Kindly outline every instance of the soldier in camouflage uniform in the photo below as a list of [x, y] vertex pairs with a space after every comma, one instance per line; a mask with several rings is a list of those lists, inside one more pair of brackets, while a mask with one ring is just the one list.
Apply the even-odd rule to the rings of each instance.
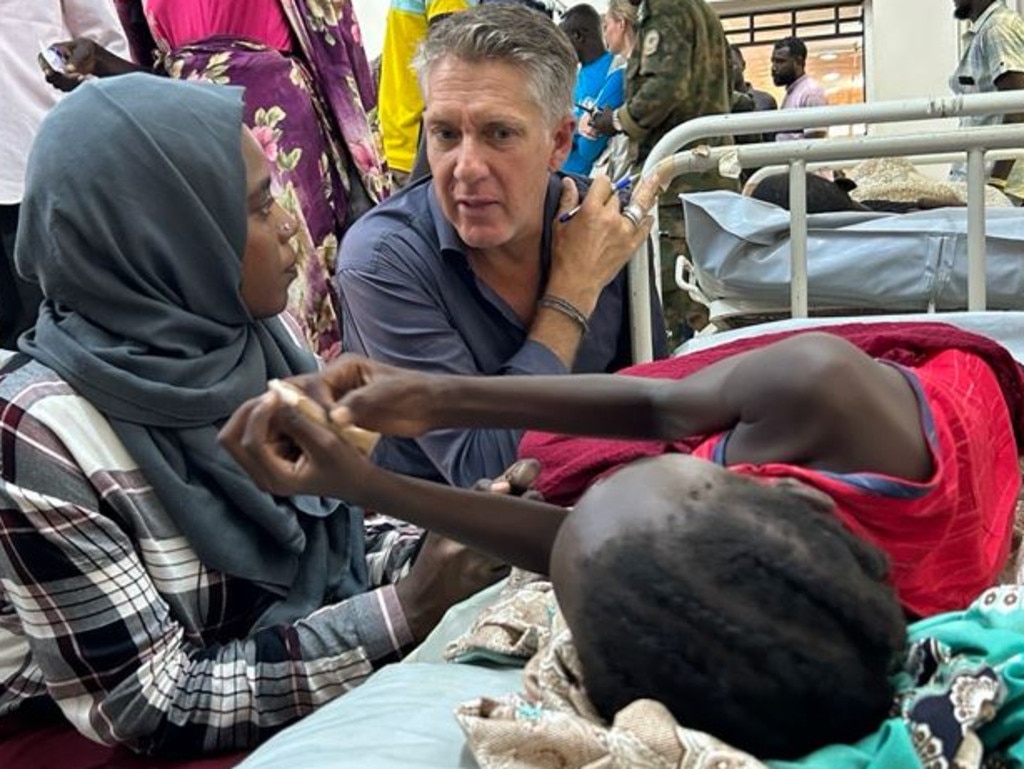
[[[705, 0], [633, 0], [638, 6], [638, 43], [631, 56], [627, 72], [625, 105], [614, 111], [606, 110], [594, 115], [592, 126], [596, 132], [607, 134], [625, 132], [637, 145], [637, 171], [655, 144], [671, 129], [684, 122], [705, 115], [729, 112], [732, 91], [730, 52], [720, 20]], [[706, 325], [707, 311], [676, 286], [674, 279], [675, 256], [686, 251], [683, 211], [677, 196], [682, 192], [716, 189], [738, 190], [738, 183], [713, 171], [701, 174], [689, 174], [678, 176], [659, 200], [659, 214], [662, 279], [666, 322], [674, 342], [682, 341], [686, 325], [696, 330]], [[700, 143], [731, 143], [731, 138], [724, 137]]]

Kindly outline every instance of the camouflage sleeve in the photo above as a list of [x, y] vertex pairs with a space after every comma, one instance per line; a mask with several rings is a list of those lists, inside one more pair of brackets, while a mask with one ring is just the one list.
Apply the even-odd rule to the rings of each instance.
[[664, 9], [657, 19], [653, 18], [644, 26], [637, 44], [639, 51], [639, 65], [631, 68], [630, 98], [617, 114], [624, 131], [634, 140], [639, 140], [650, 130], [662, 124], [678, 106], [679, 95], [693, 92], [692, 75], [694, 71], [701, 71], [700, 67], [690, 67], [694, 57], [693, 42], [696, 38], [692, 17], [688, 13], [670, 14]]

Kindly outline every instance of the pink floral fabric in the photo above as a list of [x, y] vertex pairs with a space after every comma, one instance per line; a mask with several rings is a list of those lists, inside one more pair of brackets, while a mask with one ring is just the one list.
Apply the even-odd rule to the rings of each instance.
[[[145, 60], [145, 50], [155, 47], [156, 68], [170, 76], [245, 87], [246, 121], [268, 155], [279, 200], [303, 223], [297, 241], [304, 265], [293, 288], [291, 307], [314, 349], [327, 359], [340, 352], [340, 325], [331, 286], [339, 241], [352, 221], [389, 194], [389, 179], [371, 117], [376, 105], [376, 92], [351, 0], [274, 0], [287, 24], [293, 41], [291, 56], [269, 43], [211, 29], [204, 37], [177, 48], [159, 33], [167, 28], [167, 19], [160, 17], [161, 4], [132, 0], [116, 0], [136, 55]], [[223, 0], [228, 4], [246, 4], [250, 0]]]

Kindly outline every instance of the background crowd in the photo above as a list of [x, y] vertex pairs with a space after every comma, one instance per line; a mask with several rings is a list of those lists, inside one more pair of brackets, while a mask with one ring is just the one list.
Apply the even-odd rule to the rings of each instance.
[[[560, 13], [543, 0], [394, 0], [376, 80], [350, 3], [321, 0], [108, 0], [0, 2], [0, 58], [14, 118], [0, 123], [0, 346], [9, 353], [0, 376], [0, 723], [60, 717], [88, 740], [141, 753], [194, 755], [244, 750], [349, 689], [423, 639], [450, 606], [519, 566], [552, 574], [599, 715], [609, 720], [633, 698], [663, 698], [677, 719], [758, 754], [791, 758], [830, 742], [854, 740], [876, 728], [892, 700], [887, 676], [905, 641], [905, 621], [961, 608], [995, 580], [1010, 554], [1022, 417], [1020, 369], [1000, 347], [967, 335], [811, 335], [731, 348], [685, 372], [673, 362], [612, 378], [633, 360], [626, 263], [649, 238], [665, 272], [663, 301], [651, 300], [655, 358], [706, 323], [705, 311], [670, 276], [687, 243], [679, 193], [738, 189], [738, 180], [715, 172], [681, 174], [666, 186], [635, 176], [655, 145], [675, 127], [700, 116], [778, 108], [745, 78], [743, 56], [706, 0], [611, 0], [604, 16], [582, 3]], [[518, 496], [533, 479], [509, 473], [527, 429], [654, 442], [673, 452], [645, 464], [641, 448], [619, 458], [631, 468], [558, 505]], [[955, 0], [955, 14], [973, 23], [952, 86], [958, 92], [1024, 89], [1024, 21], [993, 0]], [[787, 110], [825, 105], [824, 88], [806, 73], [807, 46], [789, 36], [774, 43], [771, 72]], [[621, 592], [638, 639], [658, 653], [621, 655], [607, 599]], [[350, 422], [381, 432], [369, 459], [357, 455], [334, 427]], [[263, 394], [270, 379], [289, 379], [310, 397], [308, 421], [280, 397]], [[765, 638], [780, 648], [779, 680], [763, 685], [756, 650]], [[821, 140], [823, 128], [714, 139], [710, 142]], [[990, 185], [1012, 192], [1012, 160], [990, 168]], [[678, 572], [676, 552], [699, 553], [701, 579]], [[840, 648], [844, 700], [824, 696]], [[706, 643], [702, 622], [721, 627], [719, 646]], [[588, 462], [589, 444], [571, 443], [572, 462]]]

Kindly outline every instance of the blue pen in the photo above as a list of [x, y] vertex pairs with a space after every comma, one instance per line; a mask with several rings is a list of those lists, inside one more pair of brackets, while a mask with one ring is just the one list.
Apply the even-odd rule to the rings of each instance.
[[[628, 175], [620, 179], [613, 184], [613, 193], [617, 194], [627, 189], [636, 181], [640, 178], [640, 173]], [[568, 211], [559, 216], [558, 222], [562, 223], [566, 223], [576, 215], [582, 207], [582, 202]]]

